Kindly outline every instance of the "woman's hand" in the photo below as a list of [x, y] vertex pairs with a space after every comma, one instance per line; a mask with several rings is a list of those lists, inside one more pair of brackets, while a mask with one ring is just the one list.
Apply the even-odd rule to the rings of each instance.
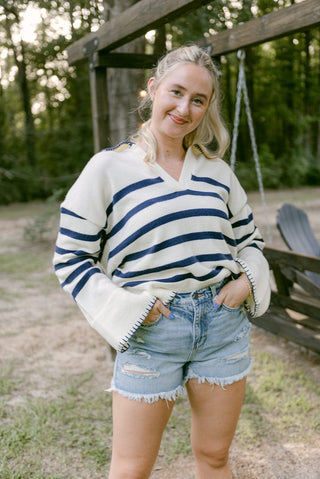
[[162, 314], [168, 318], [170, 319], [174, 319], [174, 316], [169, 309], [165, 307], [163, 303], [158, 299], [157, 299], [149, 313], [145, 319], [142, 324], [150, 324], [154, 322], [159, 318], [160, 314]]
[[215, 298], [214, 306], [217, 308], [224, 304], [228, 307], [232, 308], [236, 308], [242, 304], [251, 294], [251, 286], [249, 281], [245, 273], [242, 273], [238, 279], [230, 281], [220, 290], [218, 294]]

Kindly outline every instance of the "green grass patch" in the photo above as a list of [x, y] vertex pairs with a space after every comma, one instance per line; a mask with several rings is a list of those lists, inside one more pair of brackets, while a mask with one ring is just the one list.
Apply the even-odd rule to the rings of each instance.
[[188, 399], [185, 397], [179, 397], [177, 400], [163, 436], [160, 452], [164, 454], [168, 462], [175, 460], [180, 455], [187, 455], [192, 453], [190, 441], [191, 414]]
[[[36, 478], [42, 479], [55, 478], [78, 478], [79, 474], [75, 473], [75, 463], [80, 469], [89, 470], [87, 477], [94, 477], [95, 473], [105, 471], [110, 458], [111, 428], [111, 396], [103, 392], [92, 391], [90, 388], [91, 372], [72, 378], [68, 378], [64, 392], [56, 399], [28, 398], [23, 405], [2, 407], [2, 417], [7, 417], [0, 427], [0, 446], [3, 461], [0, 467], [0, 475], [1, 479]], [[6, 392], [11, 386], [7, 378]], [[63, 457], [62, 461], [56, 460], [58, 456]]]
[[23, 217], [33, 217], [42, 214], [47, 207], [47, 203], [42, 201], [37, 202], [21, 203], [15, 203], [10, 205], [0, 206], [0, 220], [10, 220], [14, 221]]
[[11, 393], [17, 389], [19, 382], [20, 381], [13, 377], [13, 364], [9, 363], [0, 367], [0, 397], [4, 399], [5, 396], [9, 396]]
[[31, 250], [24, 250], [17, 252], [12, 252], [4, 253], [0, 254], [1, 272], [6, 275], [11, 277], [14, 279], [22, 279], [26, 277], [26, 275], [37, 272], [42, 270], [47, 257], [47, 252], [40, 249], [38, 251], [34, 251], [30, 249]]
[[238, 427], [238, 436], [243, 442], [253, 441], [256, 445], [264, 437], [272, 438], [285, 436], [294, 439], [308, 439], [320, 429], [320, 387], [304, 369], [298, 368], [291, 362], [282, 360], [270, 353], [256, 351], [255, 356], [255, 362], [252, 374], [249, 378], [243, 408]]
[[[23, 249], [17, 252], [0, 253], [1, 275], [7, 278], [8, 285], [12, 281], [17, 281], [22, 282], [21, 288], [32, 289], [37, 288], [40, 294], [45, 294], [60, 286], [55, 275], [51, 261], [53, 256], [53, 247], [47, 248], [39, 247], [26, 250]], [[8, 288], [1, 297], [4, 299], [10, 300], [13, 296], [17, 296], [21, 293], [13, 292]]]

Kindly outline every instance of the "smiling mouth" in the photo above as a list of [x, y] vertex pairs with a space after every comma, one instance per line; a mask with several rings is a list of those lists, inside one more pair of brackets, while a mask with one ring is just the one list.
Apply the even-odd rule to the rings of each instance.
[[187, 123], [188, 123], [187, 120], [184, 119], [173, 114], [170, 114], [168, 115], [174, 123], [179, 125], [183, 125]]

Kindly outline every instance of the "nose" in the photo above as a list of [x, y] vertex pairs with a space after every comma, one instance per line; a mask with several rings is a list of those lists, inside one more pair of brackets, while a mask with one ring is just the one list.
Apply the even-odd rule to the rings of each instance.
[[189, 101], [187, 98], [183, 98], [179, 103], [177, 110], [182, 116], [188, 116], [189, 112], [189, 106], [190, 108]]

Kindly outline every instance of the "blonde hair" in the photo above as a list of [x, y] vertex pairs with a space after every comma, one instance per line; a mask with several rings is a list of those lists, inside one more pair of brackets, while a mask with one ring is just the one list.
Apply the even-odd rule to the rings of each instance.
[[[178, 47], [170, 51], [160, 60], [152, 75], [155, 79], [156, 88], [162, 80], [178, 66], [182, 64], [194, 64], [206, 68], [212, 80], [212, 96], [207, 110], [201, 122], [197, 128], [184, 137], [183, 145], [186, 149], [194, 145], [198, 146], [207, 158], [212, 159], [223, 156], [229, 144], [229, 134], [222, 121], [220, 110], [219, 72], [211, 58], [206, 52], [196, 45]], [[150, 128], [151, 119], [145, 120], [144, 113], [147, 109], [150, 117], [150, 108], [152, 111], [152, 102], [148, 93], [141, 103], [139, 109], [141, 117], [144, 123], [133, 137], [132, 140], [136, 142], [143, 142], [147, 154], [146, 161], [155, 161], [157, 152], [157, 142]], [[207, 145], [210, 145], [215, 138], [217, 145], [216, 150], [212, 152], [208, 150]]]

